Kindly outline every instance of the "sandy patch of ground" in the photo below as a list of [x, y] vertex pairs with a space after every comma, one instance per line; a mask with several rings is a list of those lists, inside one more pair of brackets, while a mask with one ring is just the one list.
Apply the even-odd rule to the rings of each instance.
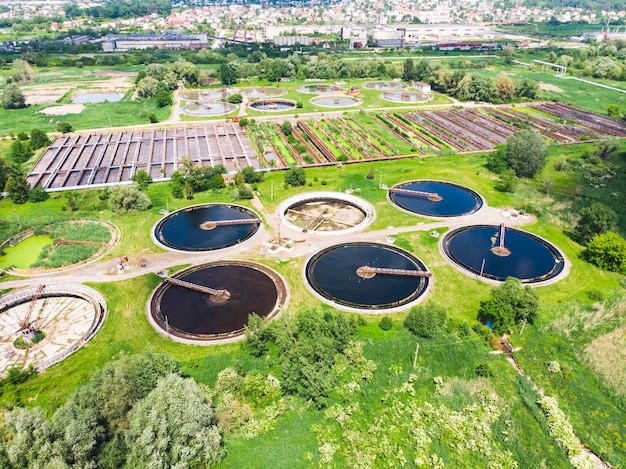
[[49, 115], [57, 115], [74, 114], [78, 114], [82, 112], [85, 108], [85, 104], [66, 104], [68, 105], [53, 106], [43, 109], [39, 112]]
[[53, 103], [63, 96], [64, 93], [59, 93], [41, 94], [35, 93], [33, 94], [25, 94], [25, 101], [27, 105], [32, 105], [51, 104]]
[[557, 86], [551, 84], [543, 83], [539, 83], [539, 86], [541, 90], [549, 91], [558, 93], [562, 93], [563, 91], [562, 89]]
[[99, 70], [94, 72], [95, 77], [96, 76], [100, 76], [123, 77], [136, 77], [138, 73], [136, 72], [125, 71], [117, 70]]

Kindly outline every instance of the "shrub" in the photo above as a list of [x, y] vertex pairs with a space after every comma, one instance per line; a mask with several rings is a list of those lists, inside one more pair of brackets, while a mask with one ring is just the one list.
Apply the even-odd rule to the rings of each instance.
[[38, 186], [28, 192], [28, 200], [34, 203], [42, 202], [48, 199], [49, 198], [49, 194], [42, 187]]
[[425, 338], [431, 338], [435, 336], [439, 330], [441, 330], [445, 324], [447, 317], [447, 312], [445, 308], [430, 301], [424, 305], [414, 307], [409, 311], [403, 326], [416, 335]]
[[293, 167], [285, 172], [284, 180], [286, 184], [295, 187], [302, 186], [306, 185], [306, 175], [304, 169], [299, 167]]
[[74, 131], [74, 129], [72, 125], [68, 122], [58, 122], [57, 125], [57, 131], [66, 134], [64, 133], [69, 133]]
[[117, 186], [109, 189], [109, 198], [108, 203], [111, 210], [117, 213], [126, 213], [133, 210], [142, 211], [149, 209], [152, 206], [150, 198], [135, 187], [131, 186]]
[[227, 98], [226, 100], [228, 103], [237, 104], [241, 104], [243, 100], [243, 98], [241, 94], [239, 93], [235, 93]]
[[393, 320], [387, 316], [385, 316], [380, 320], [379, 325], [380, 329], [384, 330], [388, 330], [392, 329], [393, 325]]
[[573, 239], [583, 245], [586, 245], [595, 235], [604, 233], [608, 231], [612, 231], [615, 227], [617, 223], [618, 217], [615, 211], [608, 207], [600, 203], [595, 203], [580, 210], [580, 218], [573, 232]]
[[478, 365], [477, 366], [475, 370], [477, 376], [489, 378], [487, 377], [493, 377], [493, 372], [491, 369], [490, 365], [487, 363], [482, 363]]
[[595, 235], [588, 244], [585, 254], [588, 260], [599, 267], [606, 270], [622, 273], [626, 273], [626, 241], [617, 233], [610, 231], [604, 233]]
[[509, 277], [502, 285], [492, 290], [488, 300], [481, 302], [478, 313], [481, 320], [486, 323], [490, 323], [494, 332], [500, 334], [509, 331], [518, 321], [525, 320], [532, 322], [536, 316], [539, 305], [539, 300], [537, 292], [527, 285], [523, 287], [518, 278]]

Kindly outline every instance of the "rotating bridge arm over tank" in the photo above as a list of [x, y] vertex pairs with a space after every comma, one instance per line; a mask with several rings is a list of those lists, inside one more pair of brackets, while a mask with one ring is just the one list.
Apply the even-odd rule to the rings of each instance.
[[397, 193], [403, 195], [416, 197], [427, 198], [429, 201], [436, 202], [443, 200], [443, 197], [436, 193], [406, 189], [398, 188], [390, 188], [389, 191], [391, 193]]
[[205, 230], [211, 230], [217, 227], [221, 226], [244, 225], [257, 224], [261, 224], [261, 220], [257, 218], [245, 218], [243, 219], [219, 220], [213, 221], [209, 220], [202, 223], [200, 227]]
[[365, 265], [360, 267], [356, 271], [357, 275], [363, 278], [373, 278], [376, 274], [389, 275], [402, 276], [425, 277], [431, 277], [433, 273], [426, 271], [412, 270], [406, 269], [384, 268], [376, 267], [372, 267]]
[[175, 278], [171, 277], [164, 277], [164, 281], [169, 283], [175, 285], [179, 286], [211, 295], [224, 299], [228, 299], [230, 296], [230, 292], [225, 289], [219, 290]]

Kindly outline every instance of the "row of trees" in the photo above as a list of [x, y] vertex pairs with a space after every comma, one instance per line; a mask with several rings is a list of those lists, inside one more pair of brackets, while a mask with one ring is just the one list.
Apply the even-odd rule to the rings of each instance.
[[184, 377], [178, 363], [170, 357], [162, 354], [147, 353], [125, 357], [109, 364], [99, 371], [48, 419], [41, 408], [17, 408], [4, 412], [0, 421], [0, 466], [9, 469], [47, 467], [119, 468], [158, 467], [206, 467], [216, 463], [223, 457], [222, 438], [216, 417], [207, 394], [194, 380]]

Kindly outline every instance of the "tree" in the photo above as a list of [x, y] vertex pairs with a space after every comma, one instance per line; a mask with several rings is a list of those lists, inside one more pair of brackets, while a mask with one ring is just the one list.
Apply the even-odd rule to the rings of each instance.
[[33, 155], [33, 151], [28, 143], [24, 143], [19, 140], [15, 140], [11, 145], [9, 151], [9, 155], [15, 163], [23, 163], [29, 160]]
[[513, 169], [518, 177], [531, 178], [541, 171], [546, 163], [547, 149], [541, 135], [534, 130], [522, 130], [511, 136], [507, 141], [506, 154], [506, 158], [508, 166]]
[[116, 186], [109, 189], [109, 198], [108, 200], [109, 208], [114, 212], [122, 214], [131, 211], [144, 211], [150, 208], [152, 204], [150, 198], [135, 187], [128, 185]]
[[179, 60], [173, 64], [172, 69], [176, 76], [178, 80], [182, 80], [192, 85], [197, 83], [199, 78], [200, 73], [194, 64], [188, 61], [184, 60]]
[[155, 389], [133, 407], [128, 416], [129, 427], [125, 434], [125, 440], [128, 447], [128, 453], [125, 467], [131, 468], [148, 467], [162, 468], [169, 467], [207, 467], [217, 463], [224, 455], [221, 437], [214, 412], [206, 396], [192, 378], [185, 378], [172, 374], [160, 380]]
[[413, 80], [415, 71], [414, 70], [414, 63], [413, 59], [410, 58], [405, 60], [403, 67], [402, 79], [405, 81], [411, 81]]
[[140, 190], [145, 190], [152, 181], [151, 176], [144, 170], [138, 170], [131, 178], [132, 181], [137, 184]]
[[12, 79], [17, 82], [25, 83], [30, 82], [34, 79], [34, 73], [32, 68], [30, 64], [24, 60], [20, 59], [14, 59], [13, 61], [11, 70], [9, 74]]
[[29, 191], [28, 194], [28, 200], [31, 202], [35, 203], [42, 202], [48, 199], [49, 195], [43, 187], [39, 186], [37, 186]]
[[219, 72], [220, 76], [220, 81], [225, 85], [230, 86], [235, 83], [236, 83], [239, 78], [240, 72], [238, 64], [234, 62], [225, 64], [221, 64]]
[[159, 91], [159, 81], [151, 76], [147, 76], [139, 81], [137, 85], [137, 92], [139, 97], [146, 98], [150, 98], [155, 96]]
[[621, 111], [619, 105], [615, 104], [612, 104], [607, 107], [607, 115], [612, 118], [619, 119], [621, 116]]
[[254, 313], [251, 313], [248, 318], [248, 323], [245, 327], [245, 333], [246, 341], [245, 345], [250, 354], [256, 357], [262, 357], [269, 349], [268, 343], [272, 336], [269, 330], [268, 325], [263, 323], [263, 318]]
[[14, 83], [9, 83], [6, 87], [3, 94], [2, 101], [2, 107], [5, 109], [17, 109], [26, 108], [25, 97], [18, 85]]
[[4, 159], [0, 158], [0, 191], [4, 190], [8, 179], [12, 176], [17, 177], [21, 177], [21, 174], [19, 170], [16, 165]]
[[163, 90], [159, 90], [161, 91], [158, 91], [155, 97], [156, 103], [157, 108], [162, 108], [167, 106], [172, 105], [173, 99], [172, 101], [172, 96], [170, 92]]
[[292, 133], [292, 125], [290, 121], [286, 120], [281, 125], [281, 129], [283, 133], [287, 136], [291, 135]]
[[48, 146], [51, 142], [46, 133], [38, 128], [31, 129], [30, 140], [30, 146], [32, 150], [36, 150]]
[[496, 96], [502, 101], [507, 102], [513, 99], [515, 95], [516, 91], [516, 85], [515, 81], [511, 78], [505, 75], [501, 75], [496, 78], [494, 83], [495, 91]]
[[536, 316], [539, 305], [539, 299], [537, 293], [529, 286], [523, 286], [518, 278], [509, 277], [502, 285], [492, 290], [488, 300], [481, 302], [478, 313], [479, 320], [486, 324], [490, 324], [494, 332], [498, 334], [502, 334], [507, 332], [518, 322], [524, 320], [532, 322]]
[[429, 60], [425, 59], [422, 59], [415, 65], [413, 73], [413, 79], [418, 81], [427, 82], [430, 78], [432, 74], [432, 67]]
[[5, 186], [5, 190], [8, 194], [9, 198], [16, 204], [22, 204], [28, 201], [29, 186], [26, 180], [23, 176], [10, 176], [7, 181]]
[[246, 183], [251, 184], [257, 183], [263, 181], [263, 172], [259, 171], [258, 173], [252, 166], [246, 166], [241, 170], [241, 174], [242, 174]]
[[72, 132], [74, 131], [74, 127], [68, 122], [58, 122], [57, 125], [57, 131], [63, 133], [63, 134]]
[[616, 212], [610, 208], [600, 203], [595, 203], [590, 206], [580, 209], [580, 218], [573, 232], [573, 239], [582, 245], [586, 245], [595, 235], [604, 233], [615, 229], [618, 220], [618, 216]]
[[419, 337], [430, 338], [434, 337], [438, 331], [442, 329], [445, 324], [447, 317], [447, 312], [445, 308], [430, 301], [424, 305], [413, 307], [409, 312], [404, 322], [404, 327]]
[[233, 104], [241, 104], [243, 100], [243, 96], [239, 93], [235, 93], [227, 98], [226, 101]]
[[302, 186], [306, 185], [306, 175], [304, 169], [299, 167], [293, 167], [285, 172], [285, 183], [293, 187]]
[[531, 99], [536, 99], [539, 95], [540, 89], [538, 83], [528, 78], [524, 78], [517, 83], [516, 92], [518, 97], [524, 98]]
[[626, 240], [616, 233], [608, 230], [607, 232], [593, 236], [589, 242], [585, 254], [588, 260], [592, 263], [603, 269], [626, 274]]

